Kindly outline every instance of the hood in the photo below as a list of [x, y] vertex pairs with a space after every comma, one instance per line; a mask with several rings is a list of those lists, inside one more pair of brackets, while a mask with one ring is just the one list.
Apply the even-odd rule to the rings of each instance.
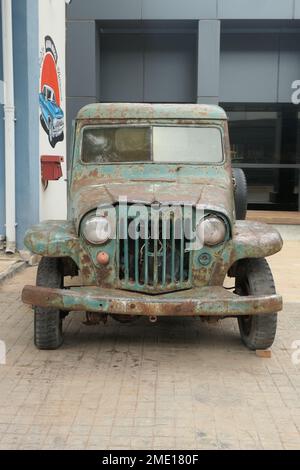
[[74, 210], [74, 216], [77, 230], [78, 230], [82, 217], [87, 213], [101, 206], [118, 204], [120, 198], [127, 198], [128, 203], [139, 203], [147, 205], [158, 203], [168, 205], [184, 205], [197, 206], [201, 209], [210, 209], [222, 213], [232, 222], [233, 218], [233, 204], [232, 189], [230, 185], [224, 187], [213, 180], [206, 184], [187, 184], [175, 182], [168, 183], [164, 182], [143, 182], [102, 184], [82, 187], [74, 196], [72, 203]]

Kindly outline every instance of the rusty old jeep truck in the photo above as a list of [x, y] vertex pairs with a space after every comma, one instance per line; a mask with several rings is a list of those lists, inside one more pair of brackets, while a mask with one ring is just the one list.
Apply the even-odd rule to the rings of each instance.
[[[87, 324], [97, 324], [110, 316], [119, 321], [127, 322], [144, 315], [154, 322], [162, 316], [192, 316], [210, 320], [220, 320], [230, 316], [237, 318], [242, 341], [250, 349], [265, 349], [272, 345], [276, 332], [277, 314], [282, 308], [282, 297], [276, 294], [272, 274], [265, 258], [279, 251], [282, 246], [281, 237], [275, 229], [262, 223], [237, 219], [235, 194], [236, 184], [231, 164], [227, 118], [225, 112], [217, 106], [191, 104], [90, 104], [80, 110], [74, 123], [68, 183], [68, 221], [44, 221], [26, 232], [25, 245], [32, 252], [42, 256], [38, 269], [36, 286], [25, 286], [21, 298], [34, 308], [34, 338], [36, 346], [41, 349], [56, 349], [63, 343], [63, 320], [72, 311], [86, 311]], [[227, 287], [229, 277], [232, 285]]]

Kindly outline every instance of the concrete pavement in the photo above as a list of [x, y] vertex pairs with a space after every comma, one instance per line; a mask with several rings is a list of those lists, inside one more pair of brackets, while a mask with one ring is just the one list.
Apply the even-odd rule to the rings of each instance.
[[18, 272], [24, 268], [25, 268], [26, 264], [24, 260], [18, 254], [6, 255], [1, 249], [0, 254], [0, 284], [5, 280], [8, 278], [12, 277], [16, 272]]
[[300, 365], [292, 362], [293, 353], [296, 360], [300, 358], [293, 346], [295, 340], [300, 340], [299, 285], [300, 241], [288, 241], [280, 254], [274, 256], [271, 262], [279, 292], [283, 293], [285, 300], [284, 312], [279, 315], [278, 331], [271, 359], [260, 359], [241, 344], [236, 320], [228, 319], [211, 326], [196, 319], [162, 319], [155, 325], [144, 319], [129, 325], [120, 325], [111, 319], [106, 326], [87, 327], [82, 324], [83, 314], [70, 315], [65, 322], [65, 343], [59, 351], [37, 351], [33, 344], [33, 315], [31, 309], [21, 303], [20, 294], [24, 284], [34, 282], [36, 268], [28, 268], [0, 286], [0, 339], [5, 341], [7, 349], [7, 365], [0, 365], [0, 449], [247, 449], [294, 449], [300, 447]]

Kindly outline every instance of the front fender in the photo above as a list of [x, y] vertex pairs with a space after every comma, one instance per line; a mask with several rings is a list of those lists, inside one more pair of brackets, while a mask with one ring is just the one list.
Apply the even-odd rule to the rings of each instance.
[[43, 222], [32, 227], [26, 232], [24, 242], [25, 246], [33, 253], [43, 256], [52, 257], [71, 257], [78, 266], [79, 263], [79, 255], [81, 251], [81, 248], [79, 240], [77, 236], [73, 222], [65, 221], [52, 220]]
[[233, 238], [225, 246], [223, 251], [219, 259], [215, 264], [211, 280], [211, 285], [222, 285], [229, 270], [234, 264], [236, 261], [247, 258], [264, 258], [274, 254], [281, 250], [283, 243], [280, 233], [275, 228], [268, 224], [252, 221], [246, 221], [237, 221], [236, 222], [233, 228]]
[[247, 258], [263, 258], [274, 254], [281, 250], [283, 243], [280, 233], [273, 227], [265, 223], [250, 221], [237, 221], [233, 233], [233, 242], [232, 263], [240, 259]]

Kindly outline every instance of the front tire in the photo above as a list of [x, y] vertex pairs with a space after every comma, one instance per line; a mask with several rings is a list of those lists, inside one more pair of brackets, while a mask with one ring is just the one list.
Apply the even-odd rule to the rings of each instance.
[[[251, 259], [243, 260], [238, 263], [235, 287], [235, 291], [240, 295], [261, 295], [276, 294], [273, 277], [269, 266], [266, 260], [262, 258], [260, 259]], [[271, 347], [275, 339], [277, 324], [277, 313], [266, 314], [247, 316], [242, 316], [238, 317], [238, 323], [242, 341], [251, 350], [263, 350]]]
[[[34, 307], [34, 342], [37, 348], [43, 350], [51, 350], [59, 348], [63, 342], [62, 320], [63, 316], [61, 311], [56, 309], [40, 307]], [[43, 257], [39, 264], [36, 282], [37, 286], [53, 288], [63, 288], [63, 271], [60, 260], [56, 258], [51, 258]]]
[[235, 182], [234, 199], [235, 203], [236, 219], [239, 220], [245, 220], [247, 212], [247, 182], [245, 174], [243, 170], [239, 168], [233, 168], [233, 177]]

